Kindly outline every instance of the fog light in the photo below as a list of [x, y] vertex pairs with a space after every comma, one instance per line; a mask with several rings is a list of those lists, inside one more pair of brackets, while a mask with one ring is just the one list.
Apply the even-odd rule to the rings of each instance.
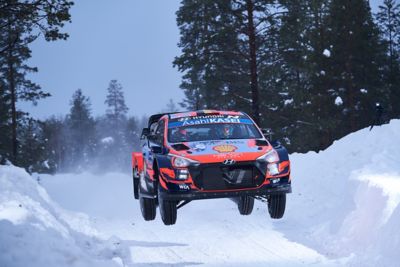
[[183, 169], [181, 170], [177, 170], [177, 176], [176, 176], [178, 180], [184, 180], [188, 179], [188, 174], [189, 174], [187, 169]]
[[180, 174], [178, 177], [179, 180], [186, 180], [187, 179], [187, 175], [183, 174]]
[[278, 164], [274, 163], [270, 164], [268, 164], [268, 173], [271, 175], [275, 175], [279, 174], [279, 171]]
[[280, 179], [278, 178], [276, 179], [271, 179], [271, 181], [274, 185], [275, 184], [280, 182]]

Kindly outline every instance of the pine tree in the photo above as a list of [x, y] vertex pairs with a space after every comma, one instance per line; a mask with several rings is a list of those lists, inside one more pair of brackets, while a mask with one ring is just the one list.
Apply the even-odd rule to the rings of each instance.
[[[49, 94], [43, 92], [39, 86], [28, 79], [27, 74], [31, 72], [37, 72], [36, 68], [28, 66], [26, 62], [31, 56], [31, 52], [28, 45], [34, 41], [43, 34], [47, 41], [61, 39], [66, 39], [68, 35], [60, 32], [60, 28], [63, 27], [65, 21], [70, 21], [69, 9], [73, 3], [65, 0], [45, 1], [46, 0], [30, 1], [6, 0], [1, 2], [0, 7], [0, 79], [2, 108], [4, 113], [1, 117], [1, 126], [4, 130], [0, 139], [3, 142], [8, 142], [12, 146], [4, 146], [4, 154], [6, 158], [11, 158], [14, 164], [19, 164], [18, 149], [18, 134], [17, 130], [23, 118], [26, 114], [17, 110], [17, 102], [21, 100], [26, 101], [30, 101], [36, 104], [39, 99], [49, 96]], [[7, 135], [11, 138], [7, 141]]]
[[50, 172], [51, 168], [48, 164], [48, 160], [46, 156], [46, 139], [44, 138], [42, 129], [40, 125], [39, 121], [35, 120], [31, 118], [27, 118], [20, 128], [20, 132], [19, 153], [21, 156], [19, 163], [22, 167], [23, 165], [27, 171], [31, 173], [34, 172]]
[[132, 145], [129, 138], [126, 136], [127, 132], [127, 117], [128, 107], [126, 106], [122, 86], [116, 80], [112, 80], [109, 85], [105, 102], [107, 106], [105, 117], [99, 119], [98, 128], [102, 136], [99, 137], [101, 141], [101, 150], [100, 155], [103, 162], [103, 166], [106, 166], [110, 169], [121, 169], [121, 166], [128, 164], [127, 155], [132, 152], [130, 148]]
[[12, 157], [11, 126], [10, 128], [11, 122], [11, 118], [10, 109], [11, 111], [10, 102], [10, 98], [8, 94], [6, 94], [6, 86], [4, 81], [0, 78], [0, 164], [4, 164], [7, 159], [11, 159]]
[[185, 72], [181, 86], [185, 93], [186, 97], [184, 108], [193, 109], [212, 108], [227, 109], [233, 108], [251, 111], [250, 105], [248, 63], [245, 55], [240, 51], [236, 19], [233, 13], [231, 1], [190, 0], [184, 2], [177, 14], [177, 19], [181, 32], [181, 40], [179, 45], [182, 49], [183, 54], [175, 59], [174, 64], [181, 72]]
[[[67, 39], [69, 34], [60, 32], [60, 29], [64, 26], [65, 22], [71, 22], [71, 17], [69, 11], [73, 4], [73, 1], [63, 0], [55, 0], [51, 1], [43, 0], [28, 1], [8, 0], [3, 0], [0, 4], [0, 33], [10, 27], [14, 27], [17, 25], [23, 25], [23, 33], [29, 36], [34, 36], [29, 42], [31, 42], [41, 35], [43, 35], [47, 41], [54, 41], [60, 39]], [[8, 47], [0, 44], [0, 58], [3, 53], [7, 53]]]
[[67, 133], [67, 129], [66, 120], [62, 117], [55, 117], [53, 116], [41, 123], [42, 133], [43, 131], [43, 137], [45, 140], [45, 148], [47, 164], [49, 168], [48, 172], [53, 173], [61, 170], [66, 169], [65, 163], [67, 150], [68, 150], [68, 141], [69, 137], [65, 134]]
[[163, 113], [165, 112], [167, 113], [176, 112], [178, 111], [178, 107], [177, 106], [173, 100], [174, 99], [169, 99], [169, 101], [166, 106], [162, 111]]
[[90, 105], [90, 99], [83, 95], [82, 89], [78, 89], [74, 93], [70, 104], [71, 106], [70, 112], [67, 117], [68, 132], [67, 133], [68, 145], [67, 156], [68, 154], [67, 164], [67, 168], [70, 168], [74, 170], [81, 170], [83, 167], [88, 166], [90, 158], [93, 154], [94, 148], [96, 145], [94, 132], [95, 126], [91, 113]]
[[379, 11], [376, 16], [384, 43], [387, 47], [387, 53], [388, 59], [385, 65], [387, 68], [385, 81], [390, 91], [390, 109], [395, 117], [400, 115], [400, 89], [399, 91], [400, 83], [400, 59], [399, 55], [400, 51], [400, 5], [394, 0], [384, 0], [382, 5], [379, 6]]
[[181, 39], [179, 45], [182, 49], [182, 55], [175, 59], [174, 64], [181, 72], [185, 72], [181, 86], [186, 96], [187, 107], [196, 109], [203, 108], [240, 109], [252, 114], [258, 123], [260, 116], [260, 107], [259, 66], [268, 53], [261, 48], [267, 39], [264, 34], [270, 27], [272, 15], [269, 9], [272, 1], [255, 0], [225, 1], [193, 0], [182, 1], [182, 5], [177, 14], [177, 20], [181, 33]]
[[[126, 127], [126, 131], [124, 135], [125, 137], [125, 141], [127, 145], [127, 152], [125, 155], [125, 159], [130, 157], [126, 157], [127, 154], [128, 156], [131, 152], [140, 150], [140, 139], [141, 129], [137, 118], [133, 117], [129, 117], [127, 121]], [[126, 164], [124, 167], [127, 166]]]
[[[3, 79], [3, 95], [7, 100], [7, 105], [9, 109], [6, 111], [9, 115], [11, 119], [10, 123], [12, 151], [11, 150], [12, 159], [15, 164], [18, 164], [18, 141], [17, 134], [18, 124], [21, 119], [22, 113], [18, 112], [17, 107], [17, 102], [21, 100], [24, 101], [30, 101], [36, 104], [38, 100], [50, 96], [41, 90], [40, 86], [30, 81], [27, 77], [28, 73], [37, 72], [37, 68], [31, 67], [24, 63], [31, 57], [31, 52], [27, 44], [31, 42], [32, 36], [24, 37], [23, 35], [25, 30], [23, 25], [17, 24], [12, 25], [11, 22], [0, 34], [2, 38], [0, 38], [0, 46], [5, 49], [0, 59], [0, 73], [2, 73]], [[7, 21], [12, 20], [9, 17]]]
[[332, 48], [329, 63], [329, 69], [332, 94], [342, 99], [342, 101], [338, 101], [338, 108], [336, 113], [331, 115], [336, 116], [344, 122], [337, 126], [338, 130], [336, 138], [348, 133], [369, 125], [373, 122], [375, 112], [373, 102], [376, 101], [385, 102], [385, 96], [387, 93], [382, 90], [382, 74], [380, 68], [384, 60], [384, 50], [379, 41], [379, 32], [373, 20], [368, 2], [364, 0], [356, 0], [352, 1], [342, 0], [332, 0], [329, 9], [329, 20], [328, 24], [329, 44]]
[[111, 124], [114, 124], [116, 130], [126, 120], [126, 116], [128, 109], [126, 105], [122, 88], [121, 84], [118, 83], [117, 80], [111, 80], [108, 89], [107, 88], [108, 93], [105, 102], [107, 106], [106, 113], [107, 118], [109, 119]]

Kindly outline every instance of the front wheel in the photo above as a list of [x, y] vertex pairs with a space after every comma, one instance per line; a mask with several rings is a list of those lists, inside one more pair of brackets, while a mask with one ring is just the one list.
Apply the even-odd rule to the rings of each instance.
[[250, 215], [252, 212], [254, 205], [254, 198], [249, 196], [240, 196], [237, 203], [239, 211], [241, 215]]
[[177, 217], [177, 202], [175, 201], [171, 201], [162, 199], [159, 194], [158, 198], [159, 204], [160, 213], [162, 220], [165, 225], [172, 225], [176, 223]]
[[284, 193], [282, 194], [270, 195], [268, 199], [268, 210], [271, 218], [274, 219], [279, 219], [283, 217], [285, 211], [286, 203], [286, 194]]
[[145, 221], [150, 221], [155, 219], [156, 215], [156, 200], [151, 198], [147, 198], [140, 196], [139, 198], [140, 202], [140, 206], [142, 215]]

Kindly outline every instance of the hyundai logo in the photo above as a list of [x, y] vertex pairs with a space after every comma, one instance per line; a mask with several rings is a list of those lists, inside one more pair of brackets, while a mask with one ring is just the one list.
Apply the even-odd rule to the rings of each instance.
[[228, 165], [232, 165], [236, 163], [236, 161], [232, 159], [227, 159], [223, 161], [223, 164]]

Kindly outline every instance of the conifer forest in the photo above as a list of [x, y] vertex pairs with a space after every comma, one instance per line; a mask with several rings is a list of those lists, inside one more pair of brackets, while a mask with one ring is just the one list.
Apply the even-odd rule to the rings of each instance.
[[[184, 99], [165, 99], [166, 106], [157, 107], [160, 113], [188, 110], [212, 109], [245, 111], [263, 128], [271, 129], [273, 139], [279, 140], [292, 152], [322, 151], [335, 141], [350, 133], [375, 124], [383, 124], [394, 118], [400, 118], [400, 1], [384, 0], [374, 12], [367, 0], [182, 0], [176, 14], [176, 21], [180, 35], [178, 46], [181, 52], [170, 62], [181, 74], [180, 88], [184, 95]], [[31, 172], [51, 173], [91, 169], [104, 171], [109, 170], [130, 171], [130, 152], [138, 149], [140, 133], [148, 118], [141, 114], [130, 114], [124, 94], [124, 85], [112, 76], [101, 90], [106, 91], [103, 115], [93, 114], [91, 107], [91, 96], [84, 93], [84, 88], [74, 88], [75, 92], [67, 100], [71, 110], [65, 115], [38, 119], [31, 116], [28, 111], [18, 107], [21, 101], [41, 105], [41, 100], [52, 97], [45, 88], [29, 79], [39, 70], [28, 62], [32, 56], [31, 45], [42, 38], [49, 42], [68, 42], [69, 35], [64, 26], [74, 21], [70, 11], [74, 3], [68, 0], [0, 0], [0, 163], [10, 162]], [[138, 91], [142, 88], [131, 88]]]

